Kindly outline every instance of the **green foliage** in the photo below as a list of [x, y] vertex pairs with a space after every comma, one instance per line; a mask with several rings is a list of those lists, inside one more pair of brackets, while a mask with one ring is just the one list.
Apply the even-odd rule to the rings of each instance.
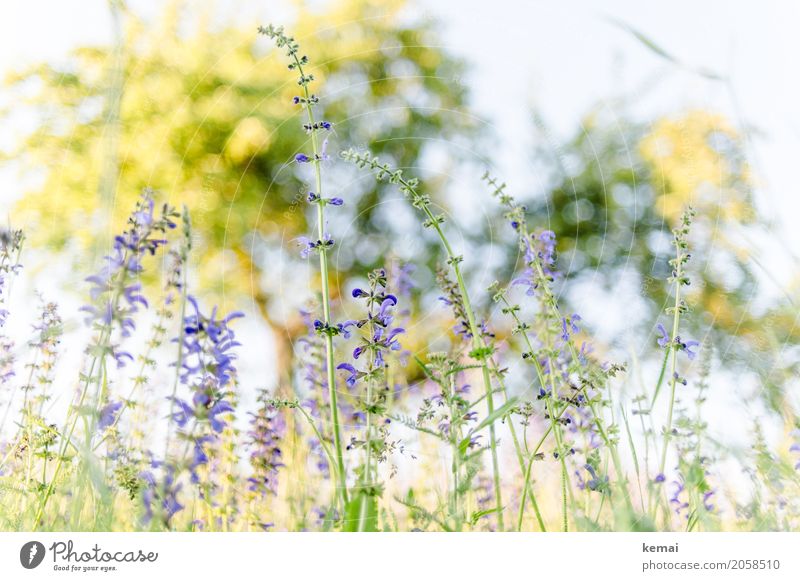
[[[8, 78], [8, 89], [20, 91], [40, 124], [8, 157], [22, 161], [26, 172], [38, 173], [41, 185], [28, 192], [15, 209], [18, 221], [30, 224], [38, 244], [45, 243], [54, 250], [69, 247], [84, 251], [112, 231], [143, 186], [166, 191], [172, 204], [186, 203], [195, 221], [203, 282], [228, 294], [238, 290], [266, 304], [265, 290], [251, 287], [264, 265], [257, 255], [262, 241], [291, 240], [307, 229], [303, 184], [290, 162], [306, 145], [297, 108], [291, 103], [297, 88], [285, 73], [285, 64], [255, 30], [213, 21], [205, 14], [191, 20], [184, 17], [184, 2], [171, 2], [155, 22], [145, 22], [128, 13], [116, 77], [114, 47], [79, 47], [63, 64], [40, 64]], [[466, 89], [453, 80], [462, 74], [462, 65], [438, 47], [431, 23], [402, 19], [403, 1], [348, 0], [321, 11], [300, 10], [294, 30], [316, 62], [309, 71], [317, 78], [316, 90], [324, 96], [325, 117], [337, 120], [328, 152], [334, 156], [340, 143], [360, 143], [389, 156], [401, 167], [413, 166], [431, 148], [431, 138], [444, 139], [457, 134], [467, 140], [476, 128], [464, 113]], [[346, 193], [361, 236], [369, 236], [384, 228], [377, 213], [379, 190], [364, 182]], [[388, 247], [379, 245], [369, 256], [354, 255], [338, 265], [358, 271], [372, 267]], [[118, 108], [110, 124], [109, 107]], [[103, 176], [111, 165], [111, 184]]]

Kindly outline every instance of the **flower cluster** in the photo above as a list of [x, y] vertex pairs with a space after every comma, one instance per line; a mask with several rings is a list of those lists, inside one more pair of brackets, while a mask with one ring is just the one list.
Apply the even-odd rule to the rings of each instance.
[[[328, 386], [324, 371], [325, 367], [325, 347], [323, 339], [320, 335], [310, 312], [303, 309], [300, 313], [308, 332], [297, 340], [299, 347], [300, 377], [308, 392], [302, 403], [303, 408], [308, 410], [311, 416], [321, 424], [321, 430], [324, 434], [327, 421], [326, 411], [329, 405], [328, 396]], [[317, 436], [313, 432], [308, 434], [307, 440], [311, 455], [315, 460], [315, 467], [325, 479], [331, 475], [329, 461]]]
[[[559, 274], [556, 268], [556, 234], [549, 230], [542, 231], [539, 235], [525, 232], [525, 222], [521, 221], [519, 210], [524, 207], [515, 208], [510, 217], [512, 226], [520, 235], [520, 243], [523, 253], [523, 258], [525, 266], [520, 275], [512, 281], [512, 285], [525, 287], [527, 296], [534, 296], [536, 290], [541, 283], [542, 276], [549, 281], [555, 280]], [[541, 271], [541, 275], [537, 268], [537, 264]]]
[[192, 389], [192, 399], [188, 401], [176, 397], [173, 401], [172, 419], [182, 429], [193, 419], [194, 425], [190, 438], [194, 446], [194, 456], [191, 465], [193, 479], [197, 479], [196, 468], [209, 462], [204, 446], [217, 441], [217, 436], [227, 425], [227, 418], [234, 410], [229, 388], [236, 374], [234, 349], [240, 345], [236, 340], [234, 331], [229, 326], [232, 321], [245, 316], [238, 311], [217, 319], [217, 308], [213, 308], [210, 316], [203, 315], [197, 301], [193, 296], [188, 296], [193, 312], [184, 319], [182, 348], [184, 353], [180, 380]]
[[34, 381], [38, 384], [42, 392], [38, 395], [42, 403], [49, 398], [44, 392], [53, 381], [53, 371], [57, 356], [57, 350], [63, 331], [62, 319], [59, 313], [58, 306], [55, 302], [47, 302], [42, 304], [39, 319], [33, 324], [34, 338], [29, 342], [29, 346], [36, 355], [33, 362], [29, 364], [30, 371], [29, 383], [23, 387], [27, 391], [31, 391], [35, 388]]
[[[11, 278], [19, 272], [22, 267], [19, 259], [25, 237], [21, 230], [11, 230], [0, 227], [0, 331], [3, 328], [9, 315], [9, 311], [5, 308]], [[14, 342], [0, 333], [0, 387], [10, 381], [15, 376], [14, 365], [15, 360], [14, 349]]]
[[398, 337], [406, 331], [400, 327], [391, 327], [394, 320], [393, 312], [398, 302], [396, 295], [386, 292], [387, 279], [385, 270], [380, 269], [370, 274], [369, 278], [370, 284], [368, 290], [357, 288], [352, 291], [353, 298], [364, 300], [366, 304], [366, 316], [362, 319], [345, 321], [338, 326], [345, 337], [350, 337], [350, 327], [366, 330], [353, 353], [353, 359], [358, 360], [366, 353], [368, 357], [364, 370], [359, 370], [352, 364], [342, 363], [337, 368], [348, 372], [346, 383], [352, 388], [361, 378], [376, 379], [386, 365], [385, 354], [390, 351], [397, 351], [401, 349]]
[[[401, 347], [397, 338], [406, 331], [394, 325], [397, 296], [388, 292], [386, 271], [379, 268], [368, 275], [369, 284], [366, 289], [356, 288], [352, 290], [352, 297], [364, 302], [364, 317], [357, 320], [349, 320], [338, 325], [345, 337], [351, 337], [351, 329], [358, 330], [358, 341], [353, 353], [354, 363], [359, 361], [360, 369], [350, 363], [342, 363], [336, 368], [347, 373], [346, 384], [352, 389], [358, 385], [362, 387], [354, 405], [353, 421], [359, 431], [363, 425], [363, 435], [352, 435], [347, 450], [365, 449], [364, 463], [355, 471], [359, 475], [360, 493], [373, 500], [380, 494], [380, 487], [375, 485], [376, 468], [378, 463], [386, 461], [395, 444], [389, 441], [388, 426], [391, 422], [387, 415], [386, 401], [390, 389], [386, 381], [387, 358], [389, 353], [400, 351]], [[366, 521], [361, 521], [356, 530], [363, 530], [367, 526]]]
[[[441, 268], [437, 270], [436, 276], [437, 284], [444, 294], [438, 298], [442, 303], [450, 308], [457, 322], [453, 328], [453, 332], [465, 341], [471, 340], [473, 336], [467, 312], [460, 289], [457, 284], [450, 277], [447, 271]], [[494, 336], [485, 321], [481, 321], [478, 325], [481, 337], [491, 340]]]
[[321, 239], [313, 240], [309, 237], [303, 236], [298, 237], [297, 242], [301, 249], [299, 254], [303, 258], [308, 258], [313, 253], [332, 248], [335, 243], [328, 233], [325, 233]]
[[256, 413], [250, 413], [250, 429], [248, 433], [248, 446], [250, 450], [250, 463], [253, 471], [248, 480], [248, 489], [260, 497], [277, 494], [278, 477], [278, 469], [283, 468], [281, 442], [286, 426], [281, 414], [262, 392], [259, 397], [259, 407]]
[[144, 507], [143, 523], [148, 524], [154, 517], [158, 517], [165, 526], [169, 526], [170, 519], [185, 506], [178, 501], [178, 495], [181, 491], [183, 485], [177, 480], [175, 468], [171, 465], [153, 459], [150, 464], [150, 469], [140, 472], [139, 478], [144, 484], [141, 496]]
[[690, 340], [685, 341], [681, 339], [680, 335], [676, 335], [673, 340], [662, 323], [658, 323], [656, 327], [660, 335], [657, 339], [657, 342], [660, 347], [665, 349], [674, 348], [679, 351], [684, 351], [690, 360], [694, 360], [697, 354], [695, 350], [700, 344], [698, 341]]
[[594, 466], [586, 462], [582, 468], [588, 473], [588, 479], [585, 479], [579, 470], [575, 470], [575, 476], [577, 481], [577, 485], [580, 490], [587, 490], [595, 492], [602, 492], [607, 489], [609, 480], [607, 476], [599, 476]]
[[85, 279], [92, 284], [90, 291], [91, 303], [80, 309], [88, 314], [87, 323], [92, 325], [98, 332], [95, 346], [96, 350], [111, 352], [119, 367], [124, 366], [126, 360], [133, 360], [132, 354], [120, 350], [110, 339], [111, 333], [116, 326], [123, 337], [128, 337], [135, 328], [134, 316], [141, 307], [147, 308], [149, 304], [141, 292], [142, 286], [138, 279], [143, 270], [142, 261], [146, 255], [154, 255], [167, 241], [163, 236], [167, 231], [176, 227], [175, 219], [178, 215], [167, 203], [162, 206], [160, 216], [155, 216], [155, 203], [152, 191], [145, 189], [128, 221], [129, 228], [114, 239], [111, 253], [104, 258], [106, 264], [98, 273]]

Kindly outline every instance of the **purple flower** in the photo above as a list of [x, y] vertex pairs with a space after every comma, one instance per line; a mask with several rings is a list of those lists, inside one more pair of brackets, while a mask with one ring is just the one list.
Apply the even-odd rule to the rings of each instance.
[[[349, 374], [346, 379], [346, 383], [349, 387], [353, 387], [361, 374], [355, 367], [350, 364], [346, 363], [342, 363], [337, 366], [337, 369], [347, 371]], [[358, 359], [357, 355], [355, 358]]]
[[351, 338], [352, 334], [350, 327], [358, 326], [359, 322], [354, 320], [348, 320], [338, 324], [337, 327], [345, 339]]
[[134, 361], [133, 355], [128, 352], [119, 350], [117, 346], [111, 345], [111, 351], [112, 355], [117, 364], [117, 368], [123, 368], [126, 364], [126, 360], [131, 362]]
[[324, 240], [313, 240], [305, 236], [301, 236], [296, 239], [297, 244], [299, 245], [301, 249], [300, 254], [301, 258], [307, 258], [311, 253], [315, 251], [332, 247], [335, 243], [329, 234], [325, 233], [323, 239]]
[[180, 378], [182, 383], [189, 385], [192, 392], [191, 403], [175, 397], [172, 401], [171, 418], [180, 428], [185, 428], [191, 419], [194, 423], [190, 437], [194, 444], [190, 468], [192, 483], [199, 483], [198, 467], [207, 464], [209, 460], [206, 444], [215, 444], [228, 423], [228, 416], [234, 412], [234, 407], [228, 399], [229, 392], [226, 388], [233, 380], [236, 374], [234, 349], [240, 345], [229, 325], [233, 320], [243, 317], [242, 313], [234, 312], [218, 319], [216, 306], [208, 316], [202, 314], [197, 300], [191, 296], [187, 296], [193, 312], [185, 317], [183, 324], [183, 360]]
[[675, 513], [680, 515], [684, 510], [688, 509], [689, 503], [685, 501], [682, 497], [682, 493], [684, 492], [685, 488], [683, 484], [676, 481], [672, 483], [675, 486], [672, 496], [669, 501], [674, 507]]
[[209, 373], [215, 377], [219, 390], [227, 385], [235, 371], [233, 350], [241, 344], [236, 341], [234, 331], [228, 326], [233, 320], [244, 317], [243, 313], [236, 311], [218, 320], [216, 306], [207, 317], [201, 313], [198, 302], [192, 295], [186, 297], [195, 312], [184, 319], [184, 338], [183, 347], [187, 355], [182, 365], [183, 369], [181, 381], [186, 384], [191, 376], [203, 377]]
[[569, 317], [562, 318], [562, 332], [561, 337], [564, 341], [568, 341], [571, 335], [580, 332], [580, 327], [576, 324], [583, 319], [579, 315], [574, 313]]
[[114, 424], [116, 420], [117, 415], [123, 404], [120, 402], [111, 402], [102, 407], [99, 413], [99, 418], [97, 426], [97, 430], [101, 432]]
[[663, 324], [659, 323], [658, 322], [657, 329], [662, 336], [658, 338], [657, 342], [660, 347], [665, 348], [670, 343], [671, 339], [666, 329]]
[[0, 385], [8, 383], [16, 374], [14, 367], [15, 358], [13, 350], [14, 344], [10, 339], [0, 336]]
[[708, 491], [703, 494], [703, 505], [706, 511], [711, 512], [715, 509], [715, 505], [710, 502], [711, 497], [716, 493], [713, 491]]
[[687, 357], [691, 360], [694, 360], [697, 354], [694, 350], [696, 348], [701, 344], [697, 341], [692, 340], [686, 341], [682, 341], [680, 337], [678, 336], [675, 341], [679, 349], [686, 352]]
[[[141, 292], [141, 284], [137, 281], [143, 271], [142, 258], [148, 254], [153, 255], [167, 241], [159, 236], [175, 226], [173, 218], [178, 214], [167, 205], [163, 206], [159, 218], [155, 217], [155, 204], [151, 190], [145, 190], [128, 220], [129, 228], [122, 234], [115, 237], [112, 250], [104, 259], [105, 265], [98, 273], [85, 278], [91, 285], [89, 293], [92, 302], [80, 309], [88, 314], [86, 323], [100, 329], [96, 340], [105, 342], [94, 346], [99, 350], [115, 352], [118, 347], [111, 342], [107, 329], [116, 326], [123, 338], [129, 336], [135, 329], [134, 317], [141, 307], [148, 308], [148, 302]], [[123, 359], [131, 356], [126, 353], [118, 351], [115, 356], [118, 366], [124, 366]]]
[[391, 294], [387, 294], [381, 303], [378, 313], [376, 317], [385, 326], [391, 325], [392, 318], [389, 314], [389, 309], [398, 303], [397, 297]]
[[253, 472], [248, 479], [248, 489], [262, 497], [268, 494], [276, 495], [278, 482], [277, 478], [279, 468], [284, 466], [282, 459], [281, 440], [284, 434], [286, 426], [282, 416], [266, 398], [266, 393], [262, 392], [260, 399], [261, 403], [257, 413], [250, 413], [250, 428], [248, 432], [248, 447], [250, 451], [250, 462]]
[[298, 163], [308, 163], [312, 161], [312, 158], [307, 155], [303, 153], [300, 153], [296, 154], [295, 159]]
[[[586, 440], [589, 449], [596, 449], [601, 446], [602, 440], [597, 430], [596, 423], [589, 407], [585, 406], [576, 405], [571, 412], [565, 412], [565, 417], [570, 420], [569, 425], [569, 431], [573, 434], [583, 434]], [[579, 394], [578, 402], [582, 401], [582, 394]]]
[[603, 487], [608, 484], [608, 477], [599, 477], [592, 466], [589, 464], [585, 464], [584, 467], [591, 476], [591, 478], [586, 482], [586, 486], [592, 491], [602, 490]]
[[[157, 461], [151, 461], [152, 470], [141, 471], [138, 476], [144, 485], [141, 496], [145, 511], [143, 518], [145, 524], [149, 523], [154, 516], [158, 516], [165, 526], [169, 526], [170, 519], [185, 507], [178, 501], [178, 495], [182, 488], [181, 484], [176, 482], [174, 467]], [[161, 479], [157, 477], [155, 471], [161, 467]]]
[[0, 329], [5, 325], [9, 312], [3, 305], [7, 299], [4, 295], [4, 290], [6, 287], [6, 277], [10, 278], [17, 274], [22, 267], [19, 261], [19, 257], [22, 247], [24, 239], [24, 233], [20, 230], [10, 230], [0, 226]]
[[215, 433], [221, 433], [226, 425], [227, 425], [225, 421], [219, 418], [220, 415], [234, 412], [233, 406], [228, 402], [223, 400], [215, 403], [208, 412], [208, 418], [211, 426]]
[[797, 461], [794, 466], [795, 470], [800, 470], [800, 429], [795, 429], [790, 432], [790, 435], [793, 440], [793, 442], [789, 449], [789, 451], [797, 455], [798, 455]]
[[391, 350], [397, 350], [401, 349], [401, 346], [397, 340], [397, 336], [406, 332], [403, 328], [396, 328], [391, 330], [384, 341], [384, 345]]
[[177, 409], [173, 408], [171, 416], [172, 420], [181, 428], [185, 427], [188, 422], [194, 415], [194, 410], [188, 403], [178, 398], [174, 398], [173, 402]]
[[534, 262], [536, 259], [536, 254], [531, 239], [525, 237], [522, 242], [524, 246], [524, 262], [526, 267], [520, 276], [512, 280], [512, 286], [522, 286], [526, 287], [526, 296], [533, 296], [538, 285], [537, 278], [537, 274], [534, 267]]

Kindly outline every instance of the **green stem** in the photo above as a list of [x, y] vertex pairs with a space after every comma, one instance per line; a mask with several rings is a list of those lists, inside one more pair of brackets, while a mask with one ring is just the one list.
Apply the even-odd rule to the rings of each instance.
[[[116, 427], [119, 423], [124, 412], [129, 408], [136, 391], [143, 383], [144, 374], [151, 356], [153, 350], [160, 341], [163, 336], [163, 325], [165, 321], [164, 306], [161, 311], [154, 327], [153, 332], [146, 349], [142, 357], [138, 373], [134, 379], [134, 383], [129, 392], [127, 398], [123, 399], [122, 406], [111, 424], [106, 430], [106, 434], [92, 447], [92, 451], [96, 451], [108, 438], [109, 431]], [[180, 367], [177, 368], [179, 373]]]
[[663, 474], [665, 469], [667, 453], [672, 431], [673, 416], [677, 381], [676, 373], [677, 369], [677, 356], [676, 341], [680, 324], [681, 282], [683, 272], [681, 260], [681, 251], [679, 247], [677, 252], [678, 258], [676, 265], [676, 273], [675, 298], [673, 318], [673, 326], [669, 348], [670, 350], [670, 368], [671, 373], [670, 382], [670, 396], [667, 417], [667, 422], [664, 435], [662, 454], [660, 463], [659, 474]]
[[[489, 357], [486, 353], [486, 345], [483, 340], [481, 330], [477, 324], [464, 279], [459, 265], [461, 258], [455, 254], [437, 219], [426, 204], [421, 207], [423, 211], [435, 230], [448, 256], [448, 263], [452, 266], [467, 317], [473, 344], [475, 351], [480, 354], [480, 362], [487, 403], [488, 415], [494, 414], [494, 407], [493, 392], [488, 362]], [[498, 521], [498, 530], [502, 532], [504, 528], [502, 494], [500, 484], [499, 464], [496, 433], [494, 421], [489, 424], [490, 445], [493, 473], [493, 482], [495, 493], [496, 509]], [[413, 187], [402, 177], [398, 177], [398, 182], [410, 191], [416, 193]]]
[[463, 524], [463, 520], [461, 510], [460, 488], [461, 452], [459, 448], [459, 443], [462, 437], [461, 426], [461, 422], [455, 423], [454, 419], [459, 412], [456, 408], [455, 403], [455, 376], [451, 376], [449, 381], [451, 429], [450, 438], [453, 456], [452, 463], [453, 490], [451, 511], [454, 516], [455, 524], [454, 530], [461, 531]]
[[[333, 339], [332, 335], [325, 333], [326, 359], [326, 373], [328, 386], [330, 410], [332, 419], [337, 471], [339, 477], [338, 488], [336, 495], [342, 499], [342, 515], [348, 499], [346, 484], [346, 476], [344, 465], [340, 423], [336, 389]], [[317, 231], [320, 242], [324, 240], [324, 203], [320, 162], [320, 152], [317, 133], [317, 129], [311, 129], [311, 141], [314, 158], [313, 162], [315, 175], [316, 193], [319, 197], [317, 203]], [[329, 280], [329, 270], [327, 252], [327, 248], [323, 243], [319, 248], [323, 317], [323, 321], [328, 329], [331, 324]], [[305, 100], [305, 108], [309, 124], [313, 128], [315, 121], [307, 84], [302, 84]], [[305, 76], [300, 59], [295, 51], [292, 55], [301, 78]]]
[[[559, 450], [559, 457], [562, 470], [562, 505], [563, 509], [562, 528], [566, 531], [568, 525], [566, 507], [566, 491], [565, 487], [567, 476], [567, 470], [565, 461], [560, 428], [557, 424], [557, 420], [551, 399], [547, 399], [546, 404], [551, 421], [550, 425], [556, 437], [556, 444]], [[525, 327], [515, 310], [509, 302], [504, 293], [500, 295], [501, 299], [506, 306], [507, 310], [514, 320], [522, 336], [530, 355], [529, 359], [533, 362], [540, 383], [543, 388], [546, 386], [546, 381], [544, 376], [544, 372], [538, 359], [535, 355], [535, 351], [528, 335], [525, 331]], [[554, 397], [556, 390], [552, 374], [550, 374], [551, 398]], [[526, 480], [523, 487], [527, 488], [529, 484], [527, 480], [530, 474], [526, 471]], [[566, 411], [566, 405], [558, 417]], [[535, 499], [532, 499], [536, 509]]]
[[331, 465], [336, 471], [336, 464], [334, 455], [325, 441], [318, 429], [313, 419], [303, 407], [299, 403], [291, 406], [295, 409], [299, 410], [311, 428], [317, 438], [320, 442], [321, 446], [327, 457]]
[[170, 413], [167, 424], [167, 431], [165, 441], [164, 456], [163, 456], [165, 462], [167, 460], [171, 441], [173, 418], [175, 414], [175, 400], [177, 395], [177, 391], [184, 359], [185, 321], [188, 291], [187, 282], [188, 275], [187, 274], [188, 268], [184, 263], [182, 275], [180, 316], [179, 323], [180, 328], [177, 339], [177, 347], [176, 370], [174, 375], [171, 395], [170, 400]]
[[[621, 483], [621, 488], [624, 500], [629, 511], [633, 514], [633, 505], [630, 497], [630, 493], [625, 482], [625, 473], [623, 470], [616, 443], [609, 438], [605, 428], [603, 420], [591, 398], [587, 396], [586, 401], [594, 419], [594, 423], [602, 440], [608, 448], [610, 452], [617, 476]], [[562, 315], [559, 309], [555, 298], [547, 286], [543, 285], [547, 303], [558, 320], [562, 320]], [[571, 339], [566, 341], [573, 360], [579, 361], [579, 355]], [[548, 280], [538, 260], [532, 263], [536, 269], [541, 280]]]
[[83, 387], [78, 403], [73, 412], [73, 416], [71, 424], [69, 418], [67, 421], [68, 428], [61, 432], [66, 436], [59, 450], [58, 457], [53, 475], [43, 497], [40, 502], [33, 524], [32, 531], [36, 531], [39, 525], [48, 501], [52, 494], [57, 480], [64, 462], [67, 447], [71, 441], [80, 415], [78, 412], [83, 406], [89, 390], [90, 379], [93, 374], [97, 359], [94, 359], [90, 367], [89, 373]]
[[[381, 165], [377, 159], [368, 155], [361, 155], [351, 151], [344, 154], [345, 158], [356, 163], [360, 167], [369, 166], [370, 169], [378, 171], [378, 179], [390, 175], [390, 182], [399, 185], [402, 191], [412, 199], [413, 206], [423, 212], [427, 219], [423, 225], [434, 229], [448, 257], [447, 261], [453, 270], [462, 300], [470, 332], [472, 336], [472, 343], [476, 359], [480, 361], [489, 416], [493, 415], [494, 409], [493, 391], [488, 361], [491, 354], [488, 350], [477, 322], [460, 266], [462, 257], [455, 254], [441, 227], [443, 220], [432, 213], [426, 196], [421, 196], [416, 190], [416, 185], [403, 178], [401, 170], [391, 171], [387, 164]], [[492, 459], [493, 481], [498, 522], [498, 530], [504, 530], [502, 496], [496, 433], [494, 419], [489, 423], [490, 449]]]
[[[100, 354], [93, 357], [89, 370], [85, 378], [78, 404], [74, 411], [74, 416], [71, 421], [68, 414], [64, 430], [60, 433], [67, 434], [59, 449], [58, 458], [53, 476], [42, 498], [33, 523], [33, 530], [36, 530], [40, 522], [49, 499], [52, 495], [56, 482], [64, 463], [64, 458], [73, 436], [91, 384], [97, 382], [94, 405], [94, 411], [102, 400], [105, 383], [104, 379], [106, 367], [105, 363], [109, 344], [113, 330], [113, 321], [106, 325], [100, 330], [96, 347], [101, 349]], [[129, 254], [126, 250], [123, 260], [123, 269], [121, 275], [112, 288], [111, 312], [116, 313], [119, 307], [119, 301], [127, 282]], [[94, 434], [97, 417], [93, 415], [87, 430], [87, 441], [86, 454], [91, 453], [90, 438]], [[95, 368], [99, 368], [95, 379]]]
[[[524, 511], [527, 494], [530, 488], [530, 480], [534, 459], [534, 457], [531, 457], [528, 464], [527, 468], [524, 473], [524, 481], [522, 495], [518, 515], [517, 531], [520, 532], [522, 531]], [[544, 528], [538, 509], [536, 512], [542, 532]]]
[[[531, 503], [541, 531], [545, 532], [546, 530], [533, 489], [529, 484], [528, 479], [530, 475], [530, 466], [526, 470], [523, 451], [512, 420], [509, 413], [507, 417], [508, 425], [521, 473], [525, 476], [525, 482], [523, 488], [523, 497], [520, 505], [524, 507], [526, 491], [530, 497]], [[505, 383], [500, 375], [496, 362], [492, 359], [490, 359], [493, 371], [502, 390], [506, 403], [509, 399], [507, 389]]]

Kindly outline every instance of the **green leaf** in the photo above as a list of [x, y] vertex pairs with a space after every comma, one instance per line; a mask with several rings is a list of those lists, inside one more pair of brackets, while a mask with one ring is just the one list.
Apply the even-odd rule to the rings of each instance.
[[492, 514], [497, 513], [497, 508], [492, 508], [473, 512], [471, 516], [470, 521], [471, 525], [476, 525], [479, 520], [483, 517]]
[[510, 412], [516, 405], [518, 401], [518, 398], [512, 398], [500, 407], [496, 409], [479, 423], [472, 431], [473, 434], [490, 425]]
[[635, 469], [637, 476], [637, 480], [640, 476], [640, 468], [637, 454], [628, 419], [624, 409], [621, 409], [621, 412], [623, 419], [629, 444], [631, 451]]
[[519, 399], [516, 398], [511, 398], [504, 404], [486, 417], [459, 442], [459, 450], [462, 456], [466, 454], [468, 448], [472, 437], [478, 432], [509, 413], [511, 409], [513, 409]]
[[346, 505], [344, 529], [345, 532], [377, 532], [377, 497], [359, 490], [355, 492], [352, 498]]

